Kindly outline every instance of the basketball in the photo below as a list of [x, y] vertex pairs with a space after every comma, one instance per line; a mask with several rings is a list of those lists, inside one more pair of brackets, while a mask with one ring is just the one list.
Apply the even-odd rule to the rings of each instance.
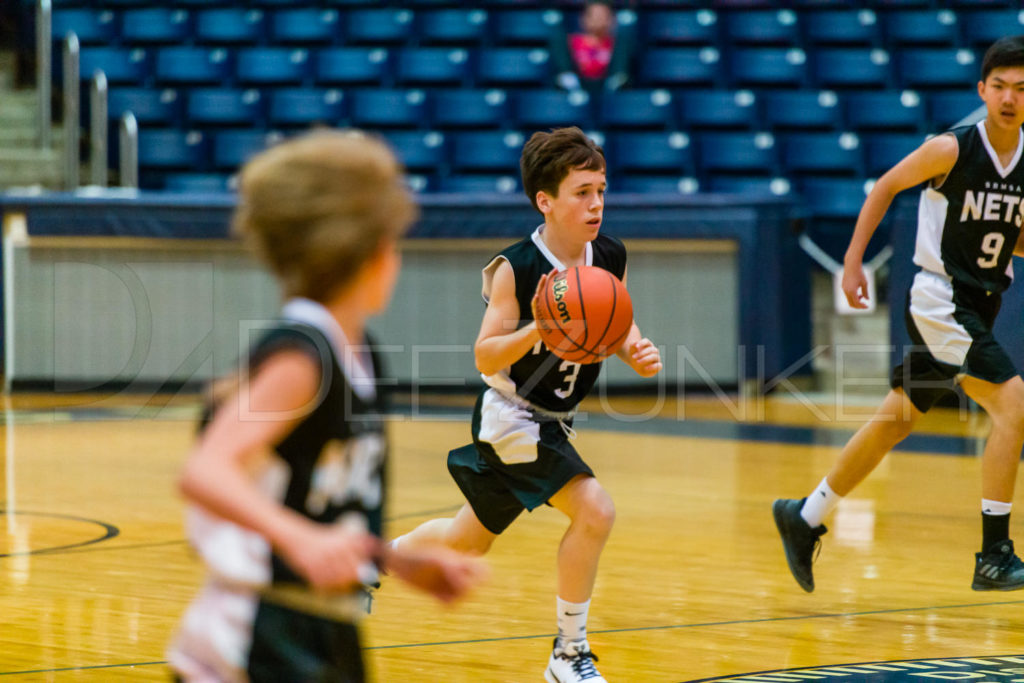
[[633, 311], [630, 297], [623, 283], [609, 271], [593, 266], [578, 266], [552, 275], [539, 298], [536, 312], [540, 334], [546, 346], [556, 355], [564, 360], [582, 364], [596, 363], [615, 353], [622, 345], [633, 323]]

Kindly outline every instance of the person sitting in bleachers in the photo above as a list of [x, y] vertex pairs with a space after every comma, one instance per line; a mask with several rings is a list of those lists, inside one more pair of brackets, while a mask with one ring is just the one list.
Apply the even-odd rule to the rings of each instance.
[[597, 91], [601, 89], [618, 90], [629, 81], [629, 70], [632, 57], [634, 38], [632, 29], [635, 24], [635, 17], [631, 11], [622, 13], [617, 17], [609, 0], [587, 0], [580, 17], [580, 32], [568, 32], [562, 24], [553, 28], [550, 53], [555, 67], [557, 85], [567, 90], [578, 90]]

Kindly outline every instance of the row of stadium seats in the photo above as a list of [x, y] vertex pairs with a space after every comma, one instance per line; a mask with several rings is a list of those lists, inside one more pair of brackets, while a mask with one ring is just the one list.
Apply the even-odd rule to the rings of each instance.
[[873, 91], [838, 93], [831, 91], [777, 90], [758, 93], [747, 90], [695, 90], [691, 91], [639, 90], [605, 93], [598, 97], [555, 90], [423, 90], [282, 88], [264, 89], [206, 88], [184, 89], [116, 88], [109, 94], [108, 115], [114, 120], [131, 111], [140, 124], [167, 127], [259, 126], [289, 128], [322, 125], [435, 130], [470, 129], [534, 129], [570, 125], [606, 130], [641, 129], [677, 130], [732, 129], [777, 131], [802, 130], [926, 132], [955, 123], [981, 105], [977, 94], [968, 90], [938, 91], [922, 95], [913, 91]]
[[[205, 44], [246, 43], [461, 46], [500, 45], [546, 45], [551, 29], [564, 21], [562, 12], [545, 9], [490, 11], [483, 9], [452, 8], [417, 11], [398, 8], [379, 8], [345, 11], [310, 4], [291, 8], [255, 8], [240, 6], [193, 10], [165, 7], [116, 10], [85, 7], [58, 9], [53, 16], [53, 34], [60, 38], [73, 29], [83, 44]], [[991, 8], [956, 11], [949, 9], [890, 10], [848, 9], [715, 11], [710, 9], [657, 10], [636, 15], [639, 41], [645, 45], [692, 45], [707, 46], [770, 45], [809, 48], [819, 45], [854, 45], [897, 48], [906, 46], [983, 47], [1022, 23], [1024, 16], [1019, 10]]]
[[[697, 137], [684, 132], [617, 132], [607, 134], [589, 133], [606, 144], [610, 172], [708, 177], [715, 174], [734, 174], [770, 177], [775, 176], [826, 175], [856, 177], [877, 176], [925, 140], [925, 135], [913, 133], [878, 133], [872, 134], [795, 132], [777, 135], [763, 132], [707, 132]], [[525, 133], [518, 131], [463, 131], [458, 133], [393, 131], [384, 134], [410, 171], [427, 174], [476, 173], [507, 175], [516, 173]], [[215, 130], [147, 129], [140, 133], [139, 158], [141, 165], [152, 169], [231, 172], [250, 155], [283, 136], [281, 132], [250, 128]]]
[[[217, 48], [170, 46], [157, 49], [103, 47], [83, 47], [80, 67], [83, 77], [89, 77], [97, 70], [105, 71], [109, 83], [154, 86], [209, 84], [236, 85], [346, 85], [484, 87], [540, 87], [553, 83], [548, 52], [540, 48], [484, 48], [477, 50], [438, 48], [331, 48], [317, 49], [277, 47]], [[962, 88], [978, 79], [980, 53], [964, 49], [925, 48], [905, 49], [891, 55], [884, 50], [867, 48], [834, 48], [817, 50], [811, 55], [798, 48], [737, 48], [724, 54], [713, 48], [654, 48], [645, 51], [638, 60], [636, 83], [642, 87], [682, 87], [875, 88]]]

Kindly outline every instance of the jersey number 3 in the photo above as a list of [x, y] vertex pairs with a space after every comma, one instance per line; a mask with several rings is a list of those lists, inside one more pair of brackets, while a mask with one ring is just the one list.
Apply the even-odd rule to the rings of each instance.
[[[565, 388], [556, 389], [554, 392], [558, 398], [564, 399], [570, 396], [574, 389], [581, 368], [580, 364], [567, 361], [563, 361], [559, 367], [559, 371], [565, 373], [564, 380], [566, 384]], [[538, 341], [533, 348], [531, 354], [540, 354], [544, 347], [543, 341]]]
[[982, 241], [981, 250], [986, 256], [977, 258], [978, 267], [989, 268], [996, 266], [1003, 245], [1006, 237], [1000, 232], [992, 232], [985, 235]]

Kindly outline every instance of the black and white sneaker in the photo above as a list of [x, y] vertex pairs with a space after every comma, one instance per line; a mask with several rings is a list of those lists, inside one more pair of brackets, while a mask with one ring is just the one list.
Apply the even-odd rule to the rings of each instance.
[[585, 640], [569, 642], [560, 647], [556, 636], [548, 666], [545, 672], [545, 680], [549, 683], [607, 683], [593, 664], [599, 659], [591, 652], [588, 644]]
[[1005, 540], [994, 544], [985, 551], [977, 554], [972, 589], [976, 591], [989, 591], [993, 590], [1006, 591], [1024, 588], [1024, 562], [1015, 554], [1013, 540]]
[[812, 566], [821, 542], [820, 537], [828, 531], [824, 524], [812, 529], [802, 517], [800, 512], [806, 499], [797, 500], [789, 499], [777, 499], [773, 505], [773, 516], [784, 547], [786, 559], [791, 573], [800, 586], [807, 592], [813, 592], [815, 587], [812, 570]]

